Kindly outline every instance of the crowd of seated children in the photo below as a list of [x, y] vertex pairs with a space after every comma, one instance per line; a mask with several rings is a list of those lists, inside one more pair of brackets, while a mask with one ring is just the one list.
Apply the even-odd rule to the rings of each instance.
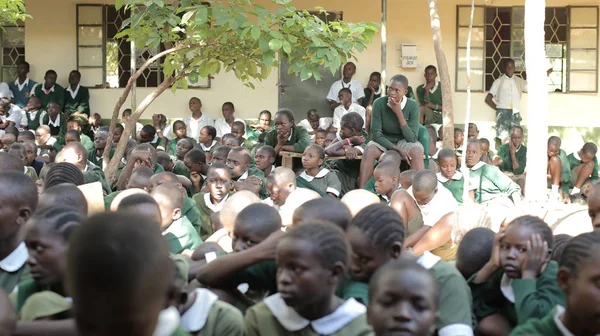
[[296, 183], [298, 184], [316, 191], [322, 195], [328, 194], [334, 197], [339, 197], [342, 189], [341, 183], [335, 173], [326, 168], [322, 168], [325, 158], [325, 151], [322, 147], [312, 144], [306, 147], [302, 157], [302, 164], [304, 171], [299, 176]]
[[523, 142], [523, 129], [519, 126], [513, 126], [510, 130], [510, 141], [499, 148], [497, 157], [492, 162], [492, 164], [499, 167], [501, 171], [508, 175], [514, 181], [520, 186], [522, 193], [524, 190], [525, 180], [524, 173], [526, 169], [526, 160], [527, 149]]
[[300, 121], [297, 125], [302, 127], [307, 130], [308, 133], [313, 141], [315, 140], [318, 132], [326, 132], [331, 128], [332, 118], [321, 118], [316, 109], [310, 109], [307, 113], [307, 118]]

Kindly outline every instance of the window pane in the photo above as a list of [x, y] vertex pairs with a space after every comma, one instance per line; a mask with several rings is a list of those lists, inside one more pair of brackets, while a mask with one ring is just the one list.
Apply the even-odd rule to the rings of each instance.
[[80, 25], [87, 25], [96, 24], [100, 25], [103, 24], [102, 19], [102, 14], [103, 6], [78, 6], [78, 20]]
[[79, 39], [79, 45], [84, 46], [97, 46], [103, 44], [102, 31], [102, 27], [84, 27], [78, 27]]
[[586, 71], [588, 72], [580, 71], [570, 71], [569, 76], [570, 74], [570, 91], [588, 91], [592, 92], [596, 91], [596, 71]]
[[[471, 51], [471, 69], [483, 69], [483, 50], [479, 49], [472, 50]], [[467, 68], [467, 62], [466, 49], [458, 49], [458, 68]]]
[[597, 8], [587, 7], [578, 8], [573, 6], [570, 10], [571, 12], [570, 19], [571, 17], [571, 27], [597, 27], [597, 19], [598, 13]]
[[520, 6], [518, 6], [512, 8], [512, 18], [511, 16], [512, 22], [510, 22], [514, 25], [524, 25], [524, 7]]
[[23, 46], [25, 43], [25, 36], [24, 27], [3, 27], [4, 31], [1, 32], [3, 39], [3, 46]]
[[597, 32], [595, 28], [593, 29], [571, 29], [570, 40], [570, 48], [596, 48], [597, 38]]
[[[483, 91], [483, 72], [480, 70], [471, 70], [471, 91]], [[467, 74], [465, 70], [459, 70], [457, 73], [457, 90], [466, 90], [467, 86]]]
[[1, 76], [2, 76], [1, 80], [4, 81], [9, 81], [13, 80], [17, 77], [17, 73], [16, 72], [17, 68], [13, 67], [2, 67], [2, 69]]
[[102, 67], [103, 63], [103, 59], [102, 48], [98, 47], [85, 48], [79, 47], [79, 59], [78, 66], [97, 66]]
[[[472, 30], [471, 41], [471, 46], [477, 48], [483, 48], [484, 44], [484, 28], [478, 28], [474, 27]], [[458, 47], [466, 47], [467, 43], [469, 28], [458, 28]]]
[[[459, 7], [459, 26], [469, 26], [470, 20], [471, 7], [470, 6], [466, 7]], [[483, 7], [475, 7], [473, 19], [473, 26], [482, 26], [484, 23], [484, 11]]]
[[572, 50], [570, 56], [570, 66], [571, 70], [592, 70], [597, 68], [596, 50]]
[[100, 66], [100, 68], [80, 68], [79, 70], [82, 76], [81, 81], [81, 85], [89, 87], [95, 87], [100, 86], [104, 87], [103, 82], [104, 75], [103, 74], [103, 70]]

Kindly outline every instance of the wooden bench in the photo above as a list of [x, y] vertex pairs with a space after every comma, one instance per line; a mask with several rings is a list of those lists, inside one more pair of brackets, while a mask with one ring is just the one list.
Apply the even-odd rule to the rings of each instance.
[[[303, 155], [303, 153], [290, 152], [286, 151], [280, 151], [279, 155], [282, 157], [282, 166], [288, 168], [293, 169], [293, 159], [296, 158], [301, 158]], [[326, 159], [346, 159], [346, 157], [344, 156], [327, 156]], [[361, 160], [363, 156], [359, 156], [358, 155], [357, 160]]]

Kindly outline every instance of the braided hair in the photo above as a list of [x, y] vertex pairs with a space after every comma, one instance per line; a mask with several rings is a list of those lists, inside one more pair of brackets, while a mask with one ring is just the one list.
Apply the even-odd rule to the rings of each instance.
[[59, 184], [66, 183], [77, 185], [81, 185], [85, 183], [84, 179], [83, 174], [76, 166], [70, 163], [64, 162], [60, 162], [48, 169], [48, 172], [44, 181], [44, 189], [47, 189], [51, 187]]
[[340, 262], [347, 268], [349, 261], [348, 251], [349, 251], [344, 232], [338, 227], [332, 223], [319, 221], [315, 221], [307, 224], [291, 228], [282, 239], [288, 239], [303, 240], [314, 245], [314, 251], [318, 256], [322, 265], [326, 268], [333, 267], [336, 263]]
[[350, 223], [350, 227], [355, 227], [359, 229], [367, 235], [374, 245], [387, 250], [392, 247], [393, 244], [397, 242], [403, 243], [405, 238], [405, 230], [403, 221], [399, 214], [391, 208], [381, 203], [370, 205], [359, 212]]
[[554, 243], [554, 238], [553, 233], [548, 224], [538, 217], [528, 215], [522, 216], [515, 219], [509, 223], [509, 227], [512, 226], [516, 226], [516, 225], [529, 228], [536, 233], [540, 234], [541, 236], [547, 243], [549, 250], [552, 250]]
[[28, 222], [34, 223], [31, 225], [46, 226], [50, 228], [54, 231], [60, 234], [64, 241], [67, 242], [75, 230], [85, 219], [85, 215], [75, 208], [66, 206], [48, 206], [50, 207], [45, 207], [34, 213]]
[[568, 270], [572, 275], [577, 276], [580, 270], [581, 265], [597, 254], [597, 249], [600, 245], [600, 231], [595, 231], [593, 232], [585, 233], [570, 239], [563, 251], [559, 262], [560, 267]]

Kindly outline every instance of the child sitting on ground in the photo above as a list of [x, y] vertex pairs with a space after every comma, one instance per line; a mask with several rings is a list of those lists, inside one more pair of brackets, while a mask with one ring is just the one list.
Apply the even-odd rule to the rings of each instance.
[[157, 163], [161, 165], [165, 171], [166, 172], [173, 172], [174, 166], [173, 160], [172, 159], [166, 152], [162, 151], [161, 151], [157, 153]]
[[[139, 133], [138, 139], [140, 144], [145, 143], [147, 143], [151, 145], [156, 149], [159, 147], [161, 139], [157, 136], [155, 127], [151, 125], [144, 125]], [[161, 148], [164, 148], [164, 145], [162, 145]]]
[[233, 190], [237, 191], [244, 190], [248, 190], [258, 195], [262, 200], [268, 197], [266, 189], [266, 184], [263, 172], [259, 169], [251, 166], [251, 162], [250, 151], [244, 147], [236, 147], [231, 149], [227, 157], [227, 165], [231, 170], [231, 174], [233, 182]]
[[479, 137], [479, 131], [477, 125], [474, 123], [469, 123], [468, 126], [468, 140], [473, 139], [478, 139]]
[[276, 167], [266, 180], [269, 197], [262, 202], [271, 206], [279, 210], [285, 203], [290, 193], [297, 189], [296, 181], [296, 177], [294, 173], [291, 169], [283, 167]]
[[333, 123], [329, 130], [336, 132], [341, 129], [341, 120], [344, 115], [348, 113], [353, 112], [358, 113], [363, 120], [363, 125], [364, 123], [366, 111], [364, 107], [357, 103], [352, 103], [352, 91], [348, 88], [342, 88], [338, 94], [338, 98], [341, 104], [335, 108], [333, 118]]
[[463, 202], [464, 177], [457, 169], [457, 157], [455, 152], [449, 149], [441, 149], [438, 155], [438, 159], [440, 172], [437, 175], [438, 180], [444, 187], [450, 191], [460, 206]]
[[184, 202], [184, 196], [176, 185], [172, 183], [165, 183], [156, 187], [152, 190], [151, 194], [159, 206], [161, 214], [161, 231], [169, 243], [169, 251], [174, 254], [179, 254], [186, 250], [192, 250], [198, 247], [202, 242], [200, 237], [188, 219], [182, 213], [182, 209]]
[[[548, 184], [551, 188], [550, 199], [551, 201], [568, 200], [569, 189], [571, 180], [571, 171], [568, 159], [565, 151], [561, 149], [561, 139], [556, 136], [551, 136], [548, 140], [547, 155], [548, 153], [548, 166], [547, 170], [548, 178]], [[559, 192], [559, 186], [563, 190]]]
[[37, 97], [34, 96], [29, 99], [28, 105], [23, 108], [23, 113], [25, 118], [22, 118], [21, 123], [21, 127], [25, 129], [33, 131], [37, 129], [41, 124], [43, 119], [47, 113], [42, 105], [41, 100]]
[[[399, 153], [397, 151], [393, 150], [388, 150], [382, 154], [378, 161], [378, 164], [380, 164], [387, 161], [390, 161], [394, 163], [395, 163], [399, 168], [402, 160]], [[362, 189], [368, 190], [369, 191], [373, 193], [375, 193], [374, 184], [375, 186], [375, 181], [374, 177], [371, 177], [363, 187]]]
[[316, 221], [325, 221], [330, 222], [341, 228], [345, 233], [353, 217], [352, 216], [348, 208], [338, 199], [329, 197], [310, 200], [299, 206], [294, 212], [292, 218], [292, 227]]
[[176, 146], [175, 153], [175, 158], [176, 160], [173, 167], [173, 173], [184, 176], [190, 179], [190, 172], [184, 162], [186, 155], [194, 148], [194, 144], [190, 139], [184, 138], [179, 140]]
[[172, 156], [176, 156], [176, 147], [178, 143], [181, 139], [188, 139], [193, 144], [195, 144], [195, 140], [187, 136], [187, 129], [185, 124], [182, 120], [178, 120], [173, 123], [173, 132], [174, 136], [168, 143], [166, 150], [168, 154]]
[[191, 149], [185, 156], [183, 160], [185, 165], [189, 171], [189, 176], [193, 186], [193, 194], [201, 192], [206, 176], [208, 172], [208, 165], [206, 161], [206, 157], [204, 152], [199, 149]]
[[464, 140], [464, 134], [463, 130], [459, 128], [455, 128], [454, 131], [454, 151], [455, 151], [457, 155], [458, 165], [460, 165], [460, 159], [462, 156], [462, 148]]
[[[320, 334], [342, 334], [346, 333], [359, 334], [368, 333], [371, 329], [366, 322], [366, 308], [353, 299], [344, 301], [334, 295], [337, 286], [343, 278], [348, 264], [348, 251], [343, 231], [329, 223], [311, 223], [296, 227], [289, 231], [277, 245], [278, 265], [277, 280], [279, 293], [267, 298], [262, 302], [249, 309], [246, 315], [246, 335], [251, 336], [271, 334], [276, 335], [294, 335], [300, 333], [307, 333], [313, 330]], [[302, 273], [324, 274], [322, 279], [308, 277], [315, 285], [299, 287], [298, 265], [302, 265]], [[312, 308], [315, 303], [323, 309], [319, 312]], [[295, 320], [289, 316], [296, 316]]]
[[211, 160], [211, 164], [217, 163], [221, 163], [225, 164], [227, 159], [227, 157], [231, 149], [231, 147], [227, 146], [218, 146], [214, 151]]
[[202, 223], [200, 235], [203, 240], [205, 240], [214, 233], [210, 224], [210, 216], [215, 212], [219, 212], [230, 195], [232, 186], [231, 179], [231, 171], [227, 166], [221, 163], [217, 163], [210, 166], [208, 170], [206, 181], [206, 185], [208, 189], [208, 193], [198, 193], [193, 196], [193, 198], [200, 212], [200, 222]]
[[401, 185], [399, 183], [399, 179], [400, 171], [398, 167], [392, 162], [386, 162], [378, 164], [375, 169], [373, 175], [375, 179], [375, 191], [386, 204], [390, 204], [393, 193], [397, 190], [402, 189]]
[[321, 168], [325, 158], [325, 152], [323, 148], [319, 146], [311, 144], [305, 150], [302, 159], [302, 164], [305, 170], [297, 179], [297, 184], [301, 186], [305, 186], [318, 192], [323, 195], [328, 194], [334, 197], [339, 197], [341, 192], [342, 187], [337, 175], [326, 168]]
[[222, 141], [222, 145], [232, 147], [232, 148], [241, 146], [242, 144], [240, 140], [234, 135], [230, 133], [227, 133], [223, 135], [221, 141]]
[[481, 161], [488, 164], [492, 164], [492, 161], [495, 157], [495, 153], [490, 149], [490, 145], [489, 140], [485, 138], [484, 138], [479, 139], [479, 140], [482, 152]]
[[465, 279], [469, 279], [474, 274], [481, 270], [490, 259], [494, 243], [494, 232], [487, 228], [479, 227], [471, 230], [465, 234], [458, 247], [456, 255], [456, 267]]
[[31, 178], [33, 182], [37, 181], [38, 177], [36, 172], [34, 168], [30, 166], [25, 166], [26, 158], [26, 150], [24, 146], [20, 143], [13, 143], [9, 149], [8, 153], [17, 157], [22, 161], [24, 165], [24, 169], [23, 173], [30, 177]]
[[331, 145], [332, 142], [337, 139], [337, 133], [332, 131], [329, 131], [325, 139], [325, 148]]
[[531, 318], [541, 318], [551, 311], [556, 304], [564, 305], [564, 295], [556, 281], [557, 277], [558, 266], [555, 261], [550, 260], [550, 255], [553, 245], [553, 236], [550, 227], [539, 218], [531, 216], [524, 216], [516, 219], [510, 223], [504, 231], [496, 234], [491, 258], [485, 266], [468, 281], [473, 295], [473, 311], [479, 322], [478, 329], [484, 334], [501, 332], [506, 335], [513, 328], [524, 323]]
[[[392, 335], [398, 330], [405, 330], [413, 335], [429, 335], [435, 325], [439, 299], [439, 289], [434, 277], [426, 268], [412, 261], [404, 260], [390, 262], [379, 268], [372, 277], [369, 290], [369, 303], [367, 313], [368, 323], [374, 328], [374, 336]], [[407, 307], [402, 319], [397, 319], [398, 314], [397, 307]]]
[[342, 117], [340, 122], [341, 128], [340, 133], [342, 140], [335, 139], [325, 150], [326, 155], [331, 156], [345, 156], [347, 159], [335, 160], [331, 168], [337, 172], [337, 176], [342, 185], [341, 196], [356, 188], [360, 169], [360, 160], [356, 159], [362, 155], [366, 146], [366, 141], [362, 132], [364, 121], [362, 117], [357, 113], [353, 112], [349, 112]]
[[275, 168], [274, 163], [276, 159], [277, 155], [274, 149], [271, 146], [265, 145], [256, 150], [255, 159], [255, 167], [263, 172], [266, 179], [272, 173]]
[[569, 155], [568, 159], [570, 166], [572, 176], [571, 181], [571, 195], [575, 195], [579, 194], [586, 196], [589, 191], [588, 187], [596, 183], [599, 177], [598, 172], [598, 161], [596, 157], [597, 147], [594, 143], [588, 142], [582, 148], [582, 149]]
[[[296, 127], [294, 123], [294, 115], [292, 111], [288, 109], [281, 109], [276, 113], [274, 118], [275, 124], [275, 130], [269, 132], [265, 138], [265, 144], [273, 147], [279, 156], [280, 151], [286, 151], [298, 153], [303, 153], [306, 148], [311, 142], [311, 138], [306, 129], [302, 127]], [[281, 164], [281, 158], [277, 157], [276, 166]], [[299, 164], [295, 161], [293, 167], [298, 168]]]
[[[109, 129], [108, 125], [103, 127], [99, 128], [96, 133], [94, 137], [94, 149], [88, 152], [88, 160], [97, 166], [103, 168], [103, 154], [106, 146]], [[109, 155], [110, 160], [114, 154], [116, 147], [111, 147]]]
[[221, 145], [216, 140], [216, 129], [212, 126], [205, 126], [200, 130], [199, 137], [199, 143], [200, 147], [205, 153], [207, 157], [207, 161], [211, 161], [213, 153], [214, 153], [215, 149]]
[[521, 189], [522, 193], [524, 193], [526, 164], [527, 160], [526, 153], [527, 155], [527, 149], [525, 145], [523, 145], [523, 129], [519, 126], [513, 126], [510, 131], [510, 141], [507, 143], [502, 145], [498, 150], [498, 156], [493, 160], [492, 164], [499, 167], [501, 171], [508, 175], [514, 182], [518, 184]]

